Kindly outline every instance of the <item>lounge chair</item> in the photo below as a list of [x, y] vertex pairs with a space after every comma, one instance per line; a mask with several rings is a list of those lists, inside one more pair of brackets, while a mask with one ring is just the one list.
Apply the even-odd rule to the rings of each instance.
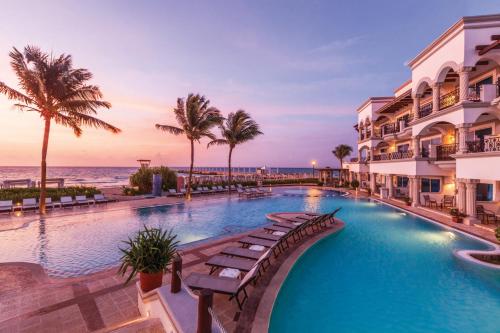
[[220, 186], [217, 186], [217, 188], [220, 192], [224, 192], [225, 190], [222, 186], [218, 185]]
[[[238, 270], [240, 275], [242, 271], [243, 272], [247, 272], [251, 270], [254, 266], [259, 265], [259, 272], [260, 274], [265, 271], [266, 268], [270, 266], [270, 256], [272, 252], [272, 249], [270, 249], [261, 254], [257, 261], [249, 259], [229, 257], [225, 255], [216, 255], [209, 259], [205, 264], [210, 266], [210, 274], [212, 274], [219, 269], [223, 269], [223, 274], [225, 269]], [[237, 273], [236, 271], [231, 273]]]
[[254, 194], [252, 193], [247, 192], [239, 188], [237, 190], [238, 196], [243, 197], [249, 198], [254, 196]]
[[58, 202], [53, 202], [51, 197], [46, 197], [45, 200], [45, 204], [46, 208], [53, 208], [58, 205], [60, 206], [60, 203]]
[[441, 201], [441, 207], [444, 208], [450, 207], [454, 207], [454, 205], [455, 197], [451, 195], [444, 195], [442, 200]]
[[495, 212], [488, 210], [485, 209], [483, 205], [477, 205], [476, 208], [476, 213], [479, 218], [486, 224], [489, 224], [490, 220], [491, 219], [493, 223], [497, 224], [498, 219], [496, 216]]
[[109, 200], [102, 194], [94, 194], [94, 202], [97, 203], [107, 203], [111, 200]]
[[167, 196], [177, 196], [177, 191], [174, 189], [168, 189]]
[[253, 245], [260, 245], [269, 248], [273, 247], [276, 243], [276, 241], [265, 240], [265, 239], [250, 237], [248, 236], [238, 240], [238, 242], [242, 244], [247, 247]]
[[75, 198], [76, 204], [81, 205], [85, 205], [83, 204], [91, 205], [89, 204], [94, 203], [94, 201], [90, 199], [87, 199], [86, 195], [76, 195]]
[[22, 211], [31, 209], [35, 210], [38, 208], [38, 204], [37, 203], [36, 198], [26, 198], [22, 200], [22, 204], [21, 209]]
[[200, 194], [207, 193], [202, 187], [198, 187], [195, 189], [196, 190], [191, 193], [193, 194]]
[[13, 212], [13, 201], [11, 200], [3, 200], [1, 201], [0, 202], [0, 213], [5, 212]]
[[231, 246], [224, 248], [221, 252], [221, 254], [228, 255], [228, 256], [244, 258], [249, 259], [257, 260], [262, 256], [263, 252], [264, 254], [265, 246], [262, 251], [250, 250], [252, 249], [233, 246]]
[[214, 193], [217, 193], [221, 191], [216, 187], [218, 186], [212, 186], [211, 188]]
[[424, 205], [429, 207], [432, 208], [433, 204], [437, 209], [437, 201], [435, 199], [431, 199], [429, 195], [423, 195], [424, 201]]
[[62, 196], [60, 199], [61, 207], [72, 206], [76, 203], [75, 202], [72, 198], [71, 196]]
[[[209, 289], [216, 293], [224, 294], [230, 296], [229, 300], [235, 299], [240, 310], [242, 310], [243, 303], [248, 299], [248, 295], [246, 291], [248, 284], [255, 280], [260, 267], [256, 264], [244, 277], [242, 280], [235, 278], [231, 278], [208, 275], [209, 274], [192, 273], [183, 281], [192, 289], [196, 290], [205, 289]], [[243, 293], [243, 298], [240, 300], [240, 294]]]
[[210, 189], [206, 186], [204, 188], [203, 186], [203, 191], [206, 193], [210, 194], [215, 193], [214, 191]]

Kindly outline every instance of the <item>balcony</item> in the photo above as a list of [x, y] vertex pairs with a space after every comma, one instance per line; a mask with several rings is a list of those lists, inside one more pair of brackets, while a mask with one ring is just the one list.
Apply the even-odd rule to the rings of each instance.
[[413, 150], [409, 150], [404, 152], [399, 152], [385, 153], [378, 155], [373, 155], [373, 161], [380, 161], [393, 160], [408, 159], [413, 157]]
[[439, 102], [439, 110], [442, 110], [452, 106], [459, 102], [459, 89], [457, 88], [452, 91], [448, 93], [441, 96], [440, 95]]
[[404, 117], [393, 123], [384, 124], [380, 129], [380, 132], [382, 136], [390, 134], [396, 134], [400, 132], [409, 126], [409, 124], [413, 119], [413, 115], [408, 115]]
[[495, 135], [497, 136], [490, 136], [482, 140], [480, 140], [470, 141], [466, 142], [467, 148], [467, 152], [469, 153], [492, 152], [500, 152], [500, 135]]
[[457, 152], [458, 144], [446, 144], [442, 145], [438, 145], [436, 148], [436, 160], [439, 161], [447, 161], [454, 160], [454, 158], [450, 156], [454, 154]]
[[427, 116], [431, 114], [432, 112], [433, 107], [433, 103], [431, 102], [424, 104], [421, 106], [420, 107], [418, 115], [420, 119]]

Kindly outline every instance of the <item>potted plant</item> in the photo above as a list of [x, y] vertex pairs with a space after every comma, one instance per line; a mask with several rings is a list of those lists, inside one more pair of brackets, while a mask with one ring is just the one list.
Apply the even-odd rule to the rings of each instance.
[[462, 223], [463, 221], [463, 219], [466, 215], [462, 213], [456, 208], [451, 208], [450, 210], [450, 214], [452, 217], [452, 221], [456, 223]]
[[403, 199], [404, 203], [405, 201], [406, 206], [411, 206], [412, 201], [411, 198], [410, 198], [407, 196], [406, 195]]
[[172, 230], [168, 231], [164, 231], [160, 228], [149, 228], [145, 225], [143, 230], [139, 231], [134, 238], [130, 238], [123, 242], [128, 245], [126, 249], [120, 248], [120, 250], [123, 254], [121, 260], [122, 263], [119, 269], [119, 273], [123, 276], [128, 272], [129, 275], [125, 283], [127, 283], [135, 277], [139, 272], [140, 285], [143, 292], [148, 292], [161, 286], [163, 274], [177, 253], [177, 246], [179, 242], [176, 239], [177, 236], [172, 234]]

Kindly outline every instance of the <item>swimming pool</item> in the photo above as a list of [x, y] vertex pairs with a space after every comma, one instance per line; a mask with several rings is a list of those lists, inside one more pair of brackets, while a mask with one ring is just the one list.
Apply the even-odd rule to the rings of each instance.
[[77, 276], [102, 270], [117, 265], [120, 257], [119, 245], [143, 226], [162, 226], [166, 228], [173, 228], [182, 244], [189, 244], [252, 229], [268, 223], [265, 214], [281, 211], [325, 211], [334, 206], [334, 196], [339, 193], [307, 189], [307, 196], [296, 196], [306, 190], [295, 187], [272, 189], [276, 196], [252, 200], [240, 199], [236, 196], [199, 201], [195, 200], [187, 204], [107, 211], [47, 218], [43, 220], [38, 219], [19, 229], [0, 232], [0, 262], [30, 262], [42, 265], [51, 276], [64, 277]]
[[384, 205], [371, 202], [335, 198], [331, 201], [340, 202], [343, 208], [338, 216], [347, 224], [341, 233], [325, 238], [312, 247], [296, 262], [283, 284], [276, 299], [270, 321], [270, 332], [443, 332], [498, 332], [500, 325], [500, 274], [473, 270], [453, 255], [454, 249], [489, 249], [486, 244]]

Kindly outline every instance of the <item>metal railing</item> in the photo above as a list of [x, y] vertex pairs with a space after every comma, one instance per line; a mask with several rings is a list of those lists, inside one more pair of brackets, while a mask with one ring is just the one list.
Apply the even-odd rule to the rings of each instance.
[[424, 104], [419, 108], [418, 116], [419, 118], [423, 118], [423, 117], [427, 116], [432, 113], [433, 105], [433, 103], [431, 102]]
[[459, 102], [459, 89], [457, 88], [452, 91], [448, 93], [441, 96], [440, 95], [439, 102], [439, 110], [441, 110], [452, 106]]
[[467, 148], [467, 152], [471, 153], [486, 152], [496, 152], [500, 151], [500, 135], [495, 135], [497, 136], [493, 136], [480, 140], [468, 141], [466, 142]]
[[456, 153], [458, 145], [456, 144], [443, 144], [445, 145], [440, 145], [436, 147], [436, 160], [441, 161], [452, 160], [454, 159], [451, 155]]
[[387, 123], [389, 124], [384, 124], [381, 129], [382, 131], [382, 135], [392, 134], [397, 132], [396, 125], [395, 123]]
[[373, 155], [373, 160], [376, 161], [395, 160], [412, 158], [413, 156], [413, 150], [409, 150], [404, 152], [399, 152], [385, 153], [377, 155]]

